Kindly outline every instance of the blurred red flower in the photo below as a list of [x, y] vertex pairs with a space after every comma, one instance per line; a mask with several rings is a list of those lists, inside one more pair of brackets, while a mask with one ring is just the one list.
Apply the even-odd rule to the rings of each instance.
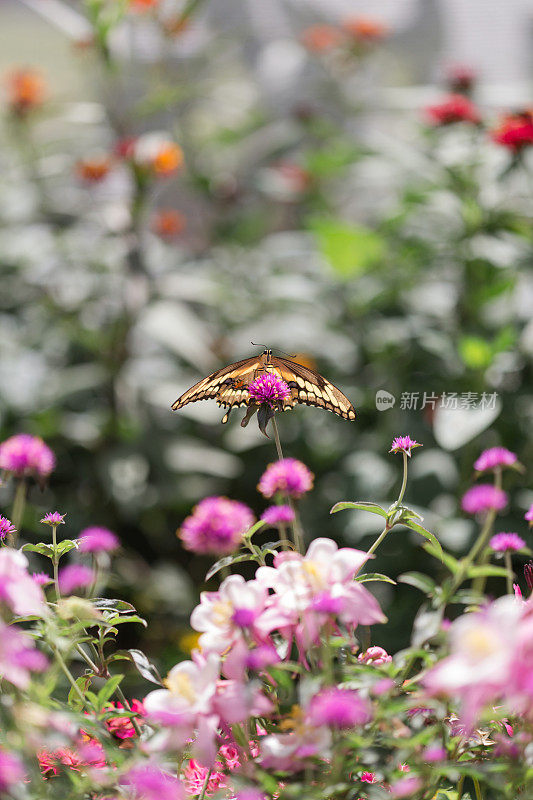
[[424, 112], [428, 122], [435, 126], [443, 126], [459, 122], [467, 122], [478, 125], [481, 121], [481, 115], [476, 105], [466, 97], [460, 94], [452, 94], [443, 99], [440, 103], [434, 104], [426, 107]]
[[301, 40], [305, 47], [311, 51], [318, 53], [330, 50], [340, 44], [342, 40], [342, 35], [340, 30], [332, 25], [321, 24], [311, 26], [305, 29], [301, 35]]
[[41, 72], [32, 68], [22, 68], [14, 71], [7, 76], [7, 89], [8, 103], [13, 113], [21, 116], [33, 109], [42, 105], [47, 93], [46, 83]]
[[378, 19], [372, 17], [362, 16], [345, 19], [342, 24], [342, 30], [359, 42], [373, 42], [378, 41], [386, 37], [389, 32], [388, 26]]
[[520, 151], [524, 148], [533, 144], [533, 111], [529, 110], [525, 110], [519, 112], [507, 114], [500, 121], [499, 125], [491, 131], [491, 137], [495, 142], [508, 148], [516, 153]]
[[155, 212], [152, 218], [151, 225], [152, 231], [157, 235], [165, 239], [171, 239], [179, 235], [186, 228], [186, 216], [179, 211], [171, 208], [166, 209], [161, 209]]
[[111, 160], [109, 156], [95, 156], [81, 159], [76, 164], [76, 173], [79, 179], [84, 182], [89, 184], [98, 183], [105, 179], [109, 173], [111, 168]]

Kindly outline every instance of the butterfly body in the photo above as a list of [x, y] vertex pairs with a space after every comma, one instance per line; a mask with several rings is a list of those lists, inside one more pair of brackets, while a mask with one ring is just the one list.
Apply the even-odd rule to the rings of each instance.
[[[188, 403], [206, 399], [215, 399], [218, 405], [231, 409], [237, 407], [254, 405], [255, 401], [248, 392], [248, 387], [261, 375], [270, 372], [285, 381], [291, 394], [281, 402], [280, 410], [284, 411], [292, 408], [297, 404], [304, 404], [324, 408], [349, 421], [355, 420], [356, 412], [351, 403], [340, 390], [320, 375], [307, 367], [289, 359], [273, 356], [272, 350], [267, 349], [260, 356], [245, 359], [218, 370], [197, 383], [178, 398], [172, 406], [172, 410], [178, 410]], [[223, 422], [227, 421], [229, 413], [224, 417]]]

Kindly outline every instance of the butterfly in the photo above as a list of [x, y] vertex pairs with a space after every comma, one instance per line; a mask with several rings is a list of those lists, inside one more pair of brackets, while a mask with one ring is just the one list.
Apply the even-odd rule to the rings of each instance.
[[[307, 367], [286, 358], [273, 356], [271, 349], [266, 349], [260, 356], [245, 359], [229, 365], [214, 372], [190, 388], [173, 403], [172, 409], [177, 410], [189, 403], [207, 399], [215, 399], [218, 405], [229, 409], [221, 423], [226, 423], [233, 408], [247, 406], [250, 412], [257, 408], [256, 401], [249, 395], [248, 388], [258, 377], [270, 372], [285, 381], [290, 391], [290, 396], [281, 402], [281, 411], [292, 409], [297, 404], [305, 404], [326, 409], [349, 421], [355, 420], [356, 414], [354, 407], [342, 392], [322, 376]], [[243, 422], [248, 421], [248, 413]]]

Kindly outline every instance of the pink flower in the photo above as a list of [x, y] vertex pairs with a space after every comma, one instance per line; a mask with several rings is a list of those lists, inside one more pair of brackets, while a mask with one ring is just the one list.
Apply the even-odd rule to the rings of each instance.
[[146, 763], [131, 768], [121, 779], [121, 784], [127, 786], [133, 792], [132, 797], [136, 800], [183, 800], [183, 785], [176, 777], [165, 771], [158, 765], [154, 763]]
[[474, 124], [479, 124], [481, 120], [480, 113], [475, 104], [462, 94], [451, 94], [439, 103], [428, 106], [425, 110], [425, 115], [428, 122], [435, 126], [444, 126], [459, 122], [468, 122]]
[[81, 564], [70, 564], [59, 571], [59, 588], [62, 594], [67, 595], [71, 594], [74, 590], [87, 587], [91, 585], [94, 579], [94, 572], [88, 567]]
[[493, 141], [506, 147], [514, 153], [518, 153], [526, 147], [533, 145], [533, 113], [527, 109], [522, 112], [510, 113], [504, 116], [497, 127], [491, 131], [491, 137]]
[[54, 512], [48, 512], [40, 521], [41, 523], [49, 525], [51, 527], [56, 527], [61, 524], [64, 524], [64, 518], [67, 514], [61, 514], [56, 511]]
[[119, 539], [113, 532], [106, 528], [94, 526], [85, 529], [81, 531], [79, 539], [79, 550], [84, 553], [111, 552], [115, 550], [119, 547]]
[[17, 477], [35, 476], [42, 479], [47, 477], [52, 471], [55, 465], [55, 457], [51, 449], [45, 444], [41, 438], [26, 434], [18, 434], [9, 438], [0, 444], [0, 468], [12, 473]]
[[3, 749], [0, 749], [0, 792], [10, 792], [10, 790], [23, 782], [26, 776], [25, 770], [23, 764], [17, 756]]
[[16, 615], [23, 616], [32, 615], [47, 616], [48, 610], [42, 590], [34, 581], [28, 573], [28, 560], [22, 552], [4, 546], [0, 551], [0, 600], [6, 603]]
[[377, 779], [375, 774], [371, 772], [367, 771], [366, 771], [361, 774], [360, 778], [361, 782], [364, 782], [372, 784], [377, 782]]
[[32, 578], [35, 583], [40, 586], [47, 586], [51, 581], [51, 579], [46, 573], [42, 572], [40, 573], [32, 573]]
[[191, 515], [185, 519], [178, 533], [186, 549], [201, 554], [226, 555], [235, 551], [241, 543], [244, 533], [252, 526], [254, 519], [252, 512], [247, 506], [237, 501], [231, 500], [225, 497], [207, 497], [195, 506]]
[[446, 749], [439, 745], [430, 745], [423, 750], [422, 756], [423, 760], [427, 763], [434, 763], [446, 760], [447, 754]]
[[35, 648], [32, 637], [14, 625], [8, 626], [0, 622], [0, 674], [3, 679], [22, 689], [27, 689], [30, 684], [32, 671], [38, 672], [46, 670], [48, 666], [48, 661], [45, 655]]
[[525, 542], [517, 533], [506, 533], [502, 532], [493, 536], [490, 540], [489, 544], [493, 551], [498, 552], [503, 552], [508, 551], [515, 552], [520, 550], [526, 546]]
[[530, 526], [530, 528], [533, 524], [533, 504], [532, 504], [524, 516], [525, 520], [529, 522]]
[[[107, 729], [112, 735], [121, 740], [132, 738], [138, 736], [129, 716], [108, 717], [104, 723]], [[143, 703], [136, 699], [130, 701], [130, 710], [140, 717], [144, 717], [146, 713]], [[125, 707], [119, 702], [109, 702], [107, 710], [115, 709], [118, 711], [124, 711]]]
[[305, 719], [301, 709], [296, 709], [296, 722], [293, 733], [273, 734], [261, 737], [260, 748], [260, 763], [265, 768], [286, 771], [299, 771], [305, 767], [307, 759], [316, 756], [327, 757], [329, 753], [331, 744], [331, 733], [327, 727], [317, 727]]
[[299, 498], [305, 493], [312, 489], [314, 476], [303, 463], [293, 458], [285, 458], [269, 465], [259, 481], [258, 490], [263, 496], [269, 498], [279, 492], [295, 498]]
[[4, 541], [8, 535], [9, 536], [15, 533], [16, 529], [10, 520], [0, 515], [0, 540]]
[[370, 646], [365, 652], [358, 654], [358, 660], [360, 663], [369, 664], [376, 666], [386, 663], [390, 663], [392, 661], [392, 657], [382, 647], [376, 646]]
[[323, 689], [312, 698], [308, 712], [308, 716], [312, 724], [319, 726], [324, 725], [336, 729], [346, 729], [365, 724], [371, 720], [371, 710], [369, 704], [354, 690], [332, 687]]
[[501, 511], [507, 503], [507, 494], [502, 490], [490, 484], [479, 484], [470, 488], [464, 495], [461, 502], [461, 506], [464, 511], [469, 514], [475, 514], [490, 510]]
[[273, 409], [283, 409], [284, 401], [290, 398], [291, 394], [289, 387], [285, 381], [276, 375], [271, 373], [266, 373], [258, 376], [248, 387], [250, 399], [258, 404], [265, 404]]
[[401, 452], [405, 454], [410, 457], [411, 455], [411, 449], [415, 447], [424, 446], [414, 440], [408, 435], [405, 436], [396, 437], [393, 441], [389, 453], [397, 453]]
[[402, 778], [391, 785], [391, 792], [393, 797], [400, 798], [409, 797], [419, 790], [423, 786], [420, 778], [413, 776]]
[[478, 472], [493, 470], [498, 467], [511, 466], [517, 463], [517, 455], [503, 447], [494, 447], [483, 451], [474, 464], [474, 469]]
[[531, 591], [533, 588], [533, 563], [531, 561], [524, 565], [524, 576], [527, 586]]
[[[187, 794], [194, 795], [200, 795], [210, 770], [194, 759], [190, 759], [184, 773], [185, 790]], [[211, 796], [220, 789], [227, 788], [228, 784], [228, 780], [224, 772], [213, 770], [209, 776], [207, 787], [205, 791], [205, 796]], [[222, 764], [216, 764], [222, 769]]]
[[266, 795], [258, 789], [254, 788], [245, 788], [235, 794], [235, 800], [266, 800]]
[[269, 527], [279, 527], [293, 522], [295, 517], [293, 510], [287, 505], [272, 505], [265, 510], [261, 516], [261, 519], [265, 521]]

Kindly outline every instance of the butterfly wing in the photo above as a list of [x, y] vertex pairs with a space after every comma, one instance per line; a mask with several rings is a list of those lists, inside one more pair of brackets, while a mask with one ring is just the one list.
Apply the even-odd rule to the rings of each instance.
[[345, 395], [335, 386], [321, 375], [306, 367], [288, 359], [277, 357], [272, 357], [272, 365], [289, 386], [294, 399], [293, 406], [296, 402], [326, 409], [349, 421], [355, 420], [356, 414], [354, 407]]
[[219, 404], [225, 406], [246, 405], [247, 390], [245, 391], [249, 382], [253, 381], [254, 374], [260, 365], [259, 358], [255, 357], [239, 361], [218, 370], [198, 382], [179, 397], [172, 406], [172, 410], [177, 410], [189, 403], [209, 399], [216, 399]]

